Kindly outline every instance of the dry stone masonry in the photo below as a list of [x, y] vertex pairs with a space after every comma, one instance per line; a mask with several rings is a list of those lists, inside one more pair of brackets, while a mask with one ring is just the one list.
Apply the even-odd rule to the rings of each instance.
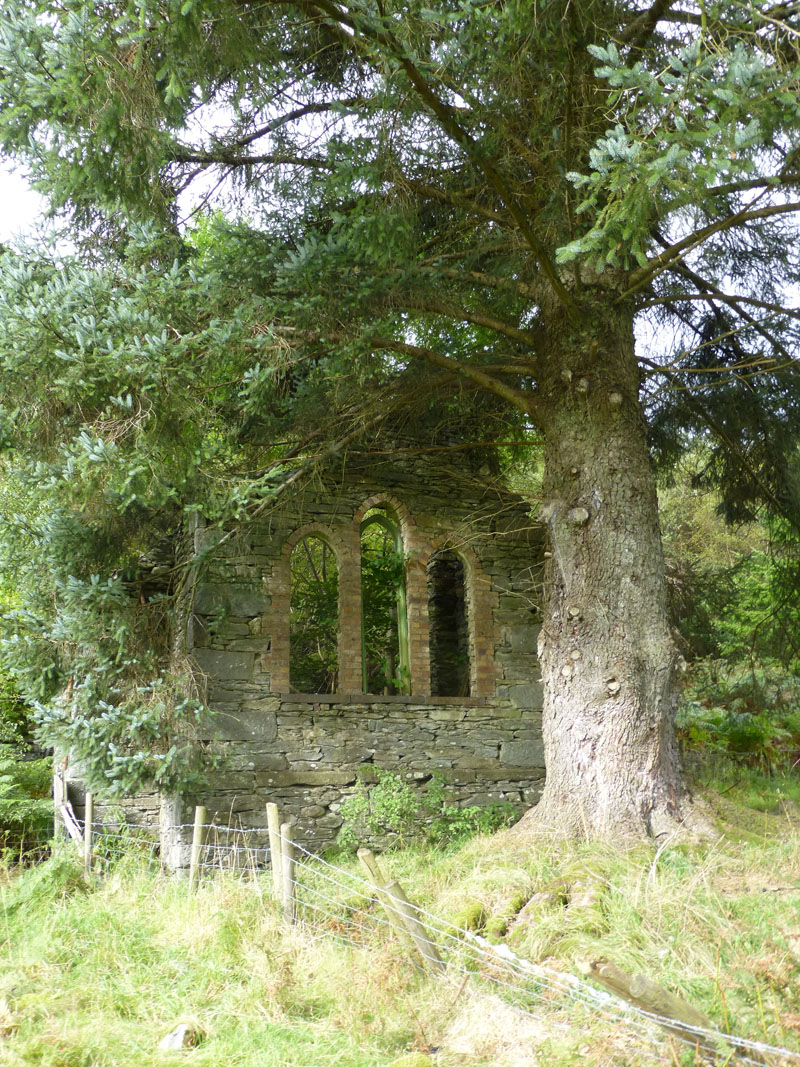
[[[341, 804], [361, 779], [371, 780], [384, 767], [424, 790], [436, 771], [444, 778], [451, 803], [482, 806], [506, 800], [522, 810], [536, 803], [545, 776], [540, 724], [542, 697], [536, 650], [539, 625], [537, 578], [541, 555], [541, 535], [524, 500], [464, 464], [461, 469], [401, 452], [381, 458], [352, 456], [308, 483], [256, 523], [227, 536], [198, 524], [193, 534], [197, 565], [192, 586], [185, 592], [184, 645], [211, 714], [198, 730], [197, 743], [220, 759], [202, 796], [131, 801], [134, 820], [161, 824], [163, 857], [172, 867], [185, 865], [193, 804], [202, 802], [219, 826], [265, 827], [265, 803], [277, 801], [284, 816], [296, 819], [295, 837], [307, 848], [320, 851], [334, 844], [342, 823]], [[402, 551], [406, 678], [403, 692], [363, 693], [361, 525], [376, 513], [396, 528]], [[290, 683], [291, 552], [310, 534], [326, 543], [338, 569], [337, 675], [334, 692], [293, 693]]]
[[[297, 838], [311, 849], [332, 846], [341, 825], [341, 801], [372, 768], [387, 768], [424, 788], [436, 770], [442, 773], [454, 803], [483, 805], [506, 800], [523, 809], [535, 803], [543, 784], [544, 764], [541, 737], [541, 693], [536, 652], [538, 625], [536, 577], [541, 552], [540, 535], [523, 500], [470, 471], [418, 460], [349, 459], [342, 467], [313, 482], [261, 522], [214, 548], [219, 533], [198, 527], [194, 547], [209, 559], [194, 588], [187, 620], [187, 650], [205, 682], [207, 702], [213, 713], [198, 739], [223, 758], [206, 794], [199, 798], [222, 824], [264, 825], [265, 804], [271, 800], [296, 819]], [[360, 527], [367, 514], [382, 509], [399, 527], [405, 561], [405, 604], [408, 626], [409, 693], [362, 693]], [[332, 548], [338, 567], [338, 685], [333, 693], [292, 693], [290, 687], [290, 560], [293, 549], [312, 533]], [[462, 563], [467, 645], [469, 695], [432, 696], [429, 566], [438, 551]], [[184, 823], [191, 821], [179, 804], [174, 817]]]

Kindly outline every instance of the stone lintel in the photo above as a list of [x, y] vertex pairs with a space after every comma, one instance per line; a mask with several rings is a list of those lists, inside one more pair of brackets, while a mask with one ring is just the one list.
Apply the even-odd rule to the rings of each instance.
[[269, 787], [314, 786], [345, 786], [354, 784], [357, 779], [357, 767], [352, 767], [351, 769], [335, 771], [307, 770], [296, 770], [264, 774], [262, 778], [264, 785]]
[[534, 784], [544, 779], [545, 772], [544, 767], [539, 768], [529, 767], [517, 767], [506, 765], [499, 769], [496, 764], [492, 767], [484, 767], [479, 770], [455, 767], [451, 769], [439, 769], [445, 782], [449, 784], [470, 783], [481, 783], [505, 781], [513, 782], [518, 789], [522, 783]]

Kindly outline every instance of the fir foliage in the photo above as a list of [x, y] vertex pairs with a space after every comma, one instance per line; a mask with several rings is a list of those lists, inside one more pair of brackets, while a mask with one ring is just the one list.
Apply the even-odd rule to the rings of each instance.
[[[79, 746], [97, 778], [123, 791], [146, 779], [175, 787], [194, 773], [178, 737], [199, 706], [169, 674], [168, 625], [186, 565], [178, 549], [167, 563], [151, 564], [159, 544], [179, 545], [189, 516], [199, 511], [221, 530], [266, 510], [312, 463], [367, 440], [390, 418], [432, 441], [500, 441], [552, 430], [555, 389], [577, 380], [572, 366], [597, 323], [618, 312], [648, 324], [655, 341], [637, 353], [654, 452], [668, 468], [689, 444], [704, 443], [708, 459], [697, 483], [720, 485], [726, 516], [748, 520], [766, 506], [777, 534], [791, 546], [798, 531], [797, 311], [792, 296], [800, 274], [795, 222], [800, 186], [800, 24], [797, 12], [765, 1], [644, 5], [636, 0], [486, 4], [468, 0], [281, 4], [242, 4], [235, 0], [127, 0], [122, 4], [7, 0], [0, 42], [0, 145], [28, 166], [75, 243], [75, 256], [57, 262], [44, 248], [5, 253], [0, 264], [0, 331], [3, 559], [23, 602], [11, 622], [6, 652], [51, 737]], [[596, 374], [604, 395], [616, 385], [607, 375], [600, 345]], [[573, 346], [553, 344], [569, 328]]]

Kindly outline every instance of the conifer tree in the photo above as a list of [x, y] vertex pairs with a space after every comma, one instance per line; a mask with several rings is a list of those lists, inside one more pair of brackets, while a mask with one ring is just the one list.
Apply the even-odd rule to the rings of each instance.
[[[6, 0], [0, 50], [0, 136], [6, 150], [26, 160], [86, 259], [102, 260], [106, 285], [139, 295], [131, 351], [146, 338], [169, 381], [182, 381], [198, 412], [195, 443], [162, 454], [149, 470], [167, 489], [161, 504], [143, 487], [137, 509], [186, 506], [189, 481], [232, 462], [238, 448], [263, 455], [261, 481], [241, 489], [242, 510], [296, 470], [270, 447], [290, 425], [292, 457], [342, 444], [377, 395], [398, 409], [423, 395], [445, 411], [457, 395], [482, 413], [502, 411], [540, 432], [546, 457], [541, 517], [550, 534], [540, 655], [545, 687], [546, 792], [530, 819], [569, 833], [616, 837], [664, 834], [695, 819], [680, 772], [672, 727], [680, 662], [669, 628], [651, 449], [673, 455], [685, 435], [707, 435], [731, 516], [766, 501], [777, 514], [796, 516], [792, 461], [796, 453], [796, 311], [787, 295], [797, 278], [794, 213], [800, 208], [800, 6], [759, 0], [653, 0], [435, 0], [309, 0], [259, 3], [248, 0]], [[61, 404], [66, 420], [109, 447], [108, 404], [130, 398], [135, 412], [160, 410], [145, 361], [104, 358], [126, 346], [98, 317], [81, 337], [69, 274], [29, 265], [8, 309], [35, 366], [73, 352], [75, 368], [33, 391], [18, 372], [7, 401], [34, 421], [33, 396]], [[219, 215], [187, 242], [187, 189]], [[144, 226], [156, 242], [132, 271], [133, 237]], [[189, 305], [162, 282], [170, 271], [193, 294]], [[114, 491], [137, 495], [128, 481], [132, 446]], [[5, 326], [4, 367], [19, 342]], [[86, 366], [106, 368], [87, 393]], [[70, 292], [59, 314], [54, 285]], [[90, 443], [74, 462], [92, 464]], [[141, 324], [148, 306], [159, 331]]]

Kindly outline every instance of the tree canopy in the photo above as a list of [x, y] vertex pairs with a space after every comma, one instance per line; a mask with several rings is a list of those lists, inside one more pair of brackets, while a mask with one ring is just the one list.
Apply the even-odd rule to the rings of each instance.
[[[16, 527], [57, 590], [18, 633], [38, 633], [35, 653], [22, 653], [48, 700], [74, 671], [41, 649], [59, 648], [73, 604], [132, 604], [137, 560], [194, 507], [221, 522], [257, 513], [313, 458], [363, 439], [383, 417], [429, 420], [433, 439], [500, 440], [540, 433], [545, 447], [544, 519], [551, 537], [543, 647], [549, 777], [542, 818], [575, 789], [584, 809], [567, 820], [577, 832], [659, 832], [688, 812], [671, 739], [677, 664], [666, 621], [663, 569], [648, 447], [666, 464], [691, 440], [709, 443], [703, 477], [718, 482], [730, 518], [749, 517], [762, 502], [791, 524], [797, 519], [796, 213], [800, 207], [800, 7], [757, 0], [612, 2], [312, 0], [297, 3], [173, 0], [9, 0], [0, 37], [0, 141], [30, 169], [75, 243], [71, 262], [55, 261], [39, 248], [3, 257], [1, 343], [7, 481], [26, 497]], [[74, 680], [97, 696], [92, 659], [103, 646], [106, 673], [129, 658], [128, 639], [110, 625], [86, 637], [86, 663]], [[600, 802], [616, 772], [599, 754], [625, 749], [630, 779], [618, 801]], [[587, 751], [570, 757], [582, 785], [568, 784], [558, 756], [581, 720]]]

